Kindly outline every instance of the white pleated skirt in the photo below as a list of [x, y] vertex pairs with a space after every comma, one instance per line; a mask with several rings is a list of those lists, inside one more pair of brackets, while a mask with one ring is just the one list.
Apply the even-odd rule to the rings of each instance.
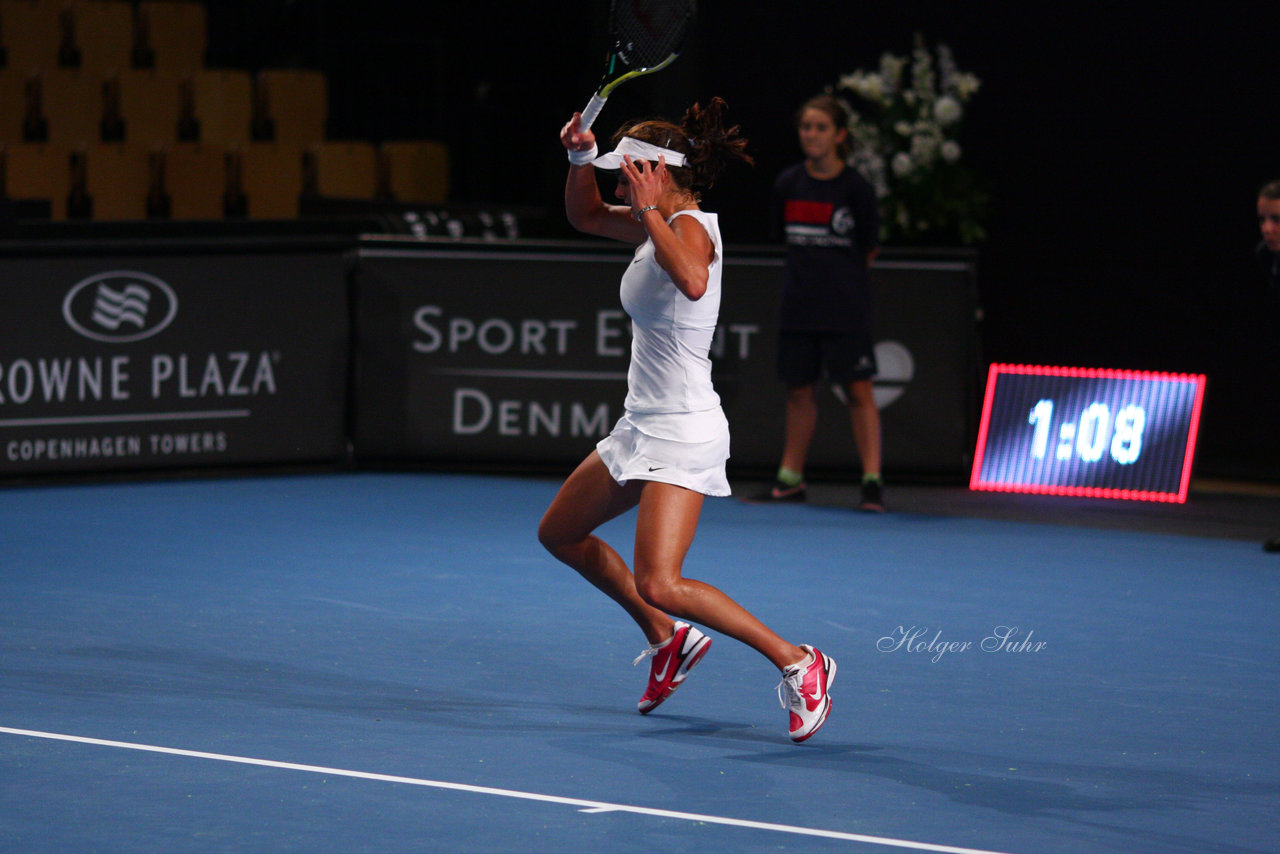
[[[653, 435], [653, 431], [671, 434], [671, 425], [680, 418], [665, 413], [658, 420], [627, 412], [621, 417], [609, 435], [597, 443], [597, 450], [612, 477], [621, 485], [633, 480], [654, 481], [678, 485], [705, 495], [719, 497], [732, 495], [725, 468], [729, 453], [729, 432], [727, 422], [720, 413], [720, 425], [706, 441], [690, 441]], [[707, 435], [706, 417], [698, 417], [699, 435]]]

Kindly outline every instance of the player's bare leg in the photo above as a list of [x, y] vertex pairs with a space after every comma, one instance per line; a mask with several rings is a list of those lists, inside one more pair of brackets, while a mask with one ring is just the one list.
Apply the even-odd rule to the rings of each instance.
[[652, 482], [645, 485], [639, 504], [634, 565], [636, 589], [644, 600], [662, 611], [702, 625], [744, 643], [760, 652], [781, 670], [805, 658], [805, 651], [784, 640], [722, 591], [701, 581], [683, 577], [682, 567], [696, 531], [704, 495], [672, 484]]
[[593, 451], [567, 479], [545, 513], [538, 530], [539, 540], [550, 553], [572, 568], [625, 609], [641, 628], [650, 643], [659, 643], [671, 637], [675, 628], [671, 617], [646, 602], [637, 591], [634, 576], [619, 553], [593, 533], [596, 528], [632, 508], [639, 502], [644, 483], [635, 480], [624, 486], [614, 481], [597, 452]]

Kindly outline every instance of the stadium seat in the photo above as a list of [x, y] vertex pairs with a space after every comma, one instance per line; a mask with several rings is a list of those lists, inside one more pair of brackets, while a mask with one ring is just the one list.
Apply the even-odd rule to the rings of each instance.
[[69, 147], [100, 141], [103, 112], [103, 81], [100, 76], [73, 69], [52, 68], [39, 73], [35, 78], [43, 116], [48, 125], [48, 142]]
[[449, 159], [447, 147], [442, 142], [427, 140], [413, 141], [391, 141], [383, 143], [380, 148], [384, 173], [384, 185], [391, 198], [397, 201], [439, 204], [447, 201], [449, 190]]
[[178, 141], [178, 125], [180, 114], [180, 100], [181, 78], [177, 75], [158, 70], [123, 69], [112, 78], [118, 82], [120, 114], [124, 121], [124, 134], [127, 141], [148, 145], [165, 144]]
[[62, 41], [61, 4], [43, 0], [0, 0], [0, 41], [6, 49], [8, 68], [24, 73], [37, 69], [55, 68], [58, 64], [59, 51]]
[[252, 78], [249, 72], [235, 69], [204, 69], [190, 74], [189, 79], [191, 88], [193, 113], [199, 124], [199, 141], [206, 144], [229, 147], [243, 144], [250, 139], [252, 108]]
[[320, 71], [305, 69], [266, 69], [256, 74], [254, 97], [257, 124], [260, 128], [269, 124], [272, 128], [270, 136], [261, 133], [258, 138], [304, 146], [325, 140], [328, 115], [328, 89], [326, 76]]
[[24, 141], [24, 119], [27, 113], [27, 75], [5, 68], [0, 70], [0, 143], [15, 143]]
[[150, 147], [127, 143], [97, 143], [87, 146], [85, 152], [86, 188], [92, 201], [92, 219], [96, 221], [131, 220], [145, 219], [147, 215], [147, 200], [151, 182]]
[[235, 150], [233, 154], [236, 164], [227, 168], [237, 171], [240, 183], [247, 201], [247, 216], [251, 219], [293, 219], [298, 217], [303, 181], [301, 149], [297, 146], [284, 143], [251, 142]]
[[183, 142], [170, 146], [163, 150], [165, 187], [170, 199], [170, 217], [176, 220], [198, 220], [219, 219], [223, 218], [226, 183], [225, 149], [220, 146]]
[[371, 143], [362, 141], [329, 141], [312, 144], [305, 152], [304, 157], [305, 176], [304, 191], [309, 195], [331, 198], [364, 199], [371, 200], [375, 198], [379, 184], [377, 148]]
[[80, 67], [82, 71], [102, 76], [130, 66], [134, 33], [133, 4], [128, 0], [80, 0], [66, 7], [74, 16], [74, 29], [75, 43], [80, 53]]
[[67, 200], [71, 187], [70, 150], [63, 146], [20, 142], [0, 144], [0, 159], [4, 160], [0, 173], [4, 177], [3, 196], [11, 199], [24, 200], [45, 200], [50, 202], [52, 219], [60, 221], [67, 218]]
[[207, 14], [203, 4], [189, 0], [140, 0], [135, 11], [135, 58], [150, 58], [148, 66], [162, 72], [179, 73], [194, 71], [204, 67], [208, 38]]

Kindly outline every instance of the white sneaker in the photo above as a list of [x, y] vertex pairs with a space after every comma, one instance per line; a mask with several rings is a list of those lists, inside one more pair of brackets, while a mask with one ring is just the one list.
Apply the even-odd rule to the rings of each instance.
[[805, 741], [821, 728], [830, 712], [832, 702], [829, 691], [837, 670], [835, 661], [811, 646], [801, 645], [810, 656], [803, 661], [786, 669], [778, 686], [778, 695], [782, 707], [790, 711], [789, 733], [792, 740], [797, 743]]

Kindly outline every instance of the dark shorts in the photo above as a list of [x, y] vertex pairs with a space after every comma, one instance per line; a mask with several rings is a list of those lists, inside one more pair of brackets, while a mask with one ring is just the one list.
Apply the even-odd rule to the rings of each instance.
[[790, 386], [811, 384], [825, 377], [832, 381], [843, 384], [872, 378], [877, 372], [873, 343], [869, 334], [847, 333], [780, 332], [778, 343], [778, 377], [785, 384]]

